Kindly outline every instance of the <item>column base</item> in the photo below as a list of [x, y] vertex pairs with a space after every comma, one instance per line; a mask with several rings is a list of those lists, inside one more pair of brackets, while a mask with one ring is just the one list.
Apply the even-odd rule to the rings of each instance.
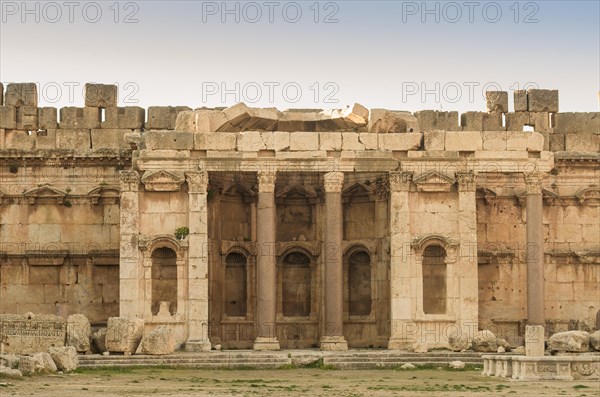
[[253, 346], [253, 350], [280, 350], [280, 345], [277, 339], [278, 338], [258, 337], [257, 337], [254, 342]]
[[387, 349], [389, 350], [393, 350], [412, 351], [414, 350], [415, 342], [414, 340], [410, 340], [405, 338], [391, 338], [389, 339]]
[[344, 351], [348, 350], [348, 346], [347, 342], [343, 336], [326, 336], [321, 338], [320, 342], [320, 346], [321, 350], [328, 351]]
[[184, 349], [185, 351], [194, 352], [207, 351], [211, 351], [212, 347], [211, 343], [209, 341], [195, 340], [197, 341], [191, 340], [185, 343]]

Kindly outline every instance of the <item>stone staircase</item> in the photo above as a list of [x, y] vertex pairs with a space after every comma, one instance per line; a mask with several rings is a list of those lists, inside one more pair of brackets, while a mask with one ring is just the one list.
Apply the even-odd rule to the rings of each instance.
[[458, 360], [467, 364], [482, 365], [483, 361], [480, 353], [457, 353], [445, 351], [436, 351], [425, 353], [416, 353], [382, 350], [354, 350], [343, 352], [323, 352], [316, 350], [296, 350], [292, 351], [266, 352], [244, 351], [207, 352], [199, 353], [178, 352], [167, 356], [133, 355], [129, 356], [119, 355], [79, 355], [79, 366], [85, 368], [130, 367], [145, 367], [160, 366], [190, 368], [221, 369], [274, 369], [292, 365], [299, 366], [305, 365], [323, 359], [323, 365], [339, 369], [361, 369], [392, 368], [407, 363], [411, 363], [415, 365], [447, 366], [449, 362]]

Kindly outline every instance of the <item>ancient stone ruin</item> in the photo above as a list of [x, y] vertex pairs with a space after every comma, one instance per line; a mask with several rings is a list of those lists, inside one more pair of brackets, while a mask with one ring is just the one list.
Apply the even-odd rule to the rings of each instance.
[[[225, 109], [191, 109], [187, 107], [118, 107], [116, 86], [87, 84], [84, 107], [38, 108], [36, 84], [9, 84], [0, 96], [0, 313], [66, 316], [83, 313], [94, 328], [105, 326], [110, 316], [131, 319], [122, 326], [131, 338], [103, 331], [102, 342], [129, 354], [135, 345], [163, 354], [154, 341], [172, 340], [187, 350], [208, 350], [219, 344], [223, 349], [378, 348], [424, 351], [456, 344], [466, 347], [483, 328], [514, 347], [523, 344], [526, 326], [543, 326], [547, 335], [568, 330], [593, 331], [599, 306], [600, 266], [600, 113], [559, 113], [558, 91], [535, 89], [515, 92], [515, 109], [509, 112], [507, 92], [488, 92], [486, 112], [397, 111], [365, 108], [358, 104], [335, 110], [286, 110], [251, 108], [242, 103]], [[64, 337], [67, 321], [26, 328], [6, 320], [0, 331], [5, 350], [27, 336], [52, 346], [45, 338]], [[87, 332], [86, 322], [72, 323]]]

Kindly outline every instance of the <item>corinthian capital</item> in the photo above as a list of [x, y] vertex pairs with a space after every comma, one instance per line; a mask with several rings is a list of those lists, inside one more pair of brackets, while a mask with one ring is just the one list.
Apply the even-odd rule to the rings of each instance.
[[207, 191], [208, 177], [208, 173], [205, 171], [194, 171], [190, 172], [185, 173], [186, 180], [188, 185], [189, 193], [196, 193], [205, 194]]
[[474, 172], [457, 172], [456, 177], [458, 184], [459, 190], [464, 192], [469, 191], [475, 191], [476, 185], [476, 180]]
[[326, 193], [333, 192], [341, 192], [343, 186], [344, 180], [344, 172], [329, 172], [324, 175], [324, 188]]
[[524, 175], [525, 179], [526, 189], [527, 194], [541, 194], [542, 190], [542, 185], [543, 179], [541, 174], [537, 173], [530, 173]]
[[390, 190], [393, 192], [407, 191], [410, 189], [410, 185], [412, 181], [413, 173], [405, 171], [391, 171], [389, 174], [389, 178]]
[[121, 192], [130, 191], [136, 192], [139, 191], [139, 187], [140, 179], [138, 171], [128, 170], [119, 172]]
[[260, 171], [257, 173], [258, 185], [258, 189], [259, 193], [264, 192], [269, 193], [273, 193], [275, 190], [276, 172], [269, 170], [267, 171]]

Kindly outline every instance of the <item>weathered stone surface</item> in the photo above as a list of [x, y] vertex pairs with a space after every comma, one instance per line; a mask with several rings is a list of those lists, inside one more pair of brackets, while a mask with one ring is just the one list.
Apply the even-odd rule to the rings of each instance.
[[57, 367], [54, 361], [49, 353], [45, 352], [39, 352], [41, 353], [36, 353], [32, 356], [35, 363], [35, 373], [52, 373], [57, 372]]
[[508, 92], [504, 91], [486, 91], [486, 106], [488, 112], [495, 112], [506, 113], [509, 111], [508, 106]]
[[589, 333], [582, 331], [567, 331], [553, 334], [548, 340], [548, 349], [561, 352], [584, 352], [589, 351]]
[[423, 134], [419, 133], [405, 133], [401, 134], [381, 134], [379, 141], [379, 150], [400, 151], [417, 150], [421, 147], [423, 136]]
[[385, 109], [371, 109], [370, 111], [368, 127], [368, 131], [374, 133], [394, 133], [417, 132], [421, 131], [417, 118], [409, 112], [387, 110]]
[[108, 320], [106, 339], [106, 347], [107, 351], [114, 352], [134, 353], [136, 350], [143, 336], [144, 324], [144, 320], [137, 318], [110, 317]]
[[314, 151], [319, 150], [319, 134], [312, 132], [291, 132], [290, 135], [290, 150], [295, 151]]
[[342, 133], [336, 132], [320, 132], [319, 135], [319, 140], [320, 150], [333, 151], [338, 151], [342, 149]]
[[34, 315], [30, 314], [24, 315], [4, 314], [0, 314], [0, 340], [4, 341], [4, 352], [9, 353], [30, 354], [46, 350], [52, 346], [64, 346], [66, 334], [65, 322], [61, 317], [52, 315]]
[[502, 113], [496, 112], [491, 113], [477, 112], [467, 112], [462, 114], [461, 115], [461, 126], [464, 131], [498, 131], [504, 129], [502, 125]]
[[21, 130], [36, 131], [38, 128], [38, 108], [34, 106], [23, 106], [18, 108], [17, 115], [17, 129]]
[[143, 338], [142, 347], [142, 353], [152, 355], [161, 355], [172, 354], [177, 346], [174, 333], [171, 327], [163, 325], [151, 332]]
[[217, 132], [215, 133], [197, 133], [193, 134], [194, 142], [194, 149], [199, 150], [230, 151], [234, 151], [237, 147], [237, 133], [225, 133]]
[[414, 369], [417, 367], [411, 363], [405, 363], [400, 366], [401, 369], [406, 370]]
[[447, 131], [445, 137], [445, 150], [462, 151], [473, 151], [482, 150], [483, 144], [482, 133], [477, 131]]
[[101, 128], [106, 129], [140, 129], [144, 127], [145, 121], [145, 109], [140, 107], [110, 107], [105, 110], [105, 121], [101, 121]]
[[56, 135], [56, 147], [60, 149], [70, 149], [87, 150], [91, 149], [91, 131], [87, 129], [59, 129], [51, 131]]
[[506, 131], [484, 131], [482, 135], [483, 141], [483, 150], [502, 151], [507, 149], [507, 135]]
[[0, 129], [15, 129], [17, 124], [16, 113], [16, 108], [12, 106], [0, 106]]
[[152, 131], [147, 131], [144, 136], [145, 138], [146, 149], [154, 150], [157, 149], [187, 150], [194, 148], [194, 133], [189, 132], [167, 131], [162, 131], [154, 130]]
[[596, 153], [600, 152], [600, 134], [586, 133], [581, 133], [577, 134], [565, 134], [565, 151], [582, 152], [592, 152]]
[[342, 117], [345, 118], [347, 123], [351, 123], [355, 128], [367, 125], [369, 118], [369, 110], [363, 106], [355, 102], [352, 106], [349, 106], [342, 111]]
[[525, 90], [516, 90], [514, 93], [514, 111], [517, 112], [527, 112], [528, 110], [528, 104], [527, 91]]
[[234, 129], [223, 112], [219, 110], [202, 109], [198, 109], [193, 111], [182, 111], [178, 113], [174, 130], [201, 133], [215, 132], [221, 130]]
[[5, 366], [5, 367], [14, 368], [18, 368], [20, 358], [18, 355], [9, 353], [7, 354], [0, 354], [0, 367]]
[[71, 346], [66, 347], [52, 347], [47, 350], [56, 365], [57, 369], [66, 372], [70, 372], [78, 368], [79, 362], [76, 349]]
[[18, 369], [14, 369], [0, 366], [0, 376], [3, 377], [15, 379], [21, 379], [23, 378], [23, 374]]
[[600, 134], [600, 112], [580, 112], [576, 113], [556, 113], [552, 115], [554, 133], [566, 134], [589, 133]]
[[35, 135], [27, 132], [29, 131], [9, 130], [5, 132], [5, 137], [4, 144], [6, 148], [18, 149], [25, 150], [32, 150], [35, 146]]
[[88, 107], [94, 107], [103, 108], [116, 107], [118, 99], [118, 87], [115, 85], [100, 84], [86, 83], [84, 88], [85, 106]]
[[497, 339], [495, 335], [491, 331], [487, 330], [483, 330], [475, 333], [473, 339], [473, 350], [477, 352], [497, 352]]
[[434, 150], [438, 151], [439, 150], [445, 150], [445, 131], [428, 131], [423, 133], [424, 137], [424, 149], [429, 151]]
[[588, 335], [590, 336], [589, 337], [590, 345], [591, 349], [592, 349], [596, 351], [600, 351], [600, 330], [598, 330]]
[[357, 151], [361, 151], [366, 150], [364, 146], [359, 140], [359, 134], [354, 132], [343, 132], [342, 135], [342, 150]]
[[53, 107], [43, 107], [38, 109], [38, 119], [39, 129], [45, 130], [50, 129], [58, 129], [57, 113], [57, 109]]
[[167, 106], [163, 107], [148, 107], [148, 120], [146, 125], [146, 129], [153, 130], [171, 130], [175, 129], [178, 113], [186, 111], [191, 111], [191, 108], [184, 106]]
[[34, 374], [36, 370], [36, 366], [37, 362], [33, 357], [29, 356], [20, 356], [19, 364], [18, 366], [18, 370], [24, 375], [30, 375]]
[[4, 102], [5, 106], [11, 106], [18, 107], [27, 106], [38, 107], [38, 100], [37, 85], [34, 83], [11, 83], [7, 85]]
[[106, 346], [106, 340], [107, 328], [101, 328], [92, 333], [92, 346], [96, 352], [101, 353], [105, 353], [103, 352], [107, 351]]
[[463, 129], [459, 125], [458, 112], [448, 112], [429, 110], [415, 112], [415, 115], [418, 120], [421, 131], [442, 130], [451, 131], [455, 131]]
[[67, 331], [66, 346], [73, 346], [79, 352], [86, 352], [90, 350], [91, 328], [89, 321], [83, 314], [75, 314], [69, 316], [67, 319]]
[[469, 346], [469, 340], [467, 335], [463, 333], [453, 333], [448, 336], [448, 343], [451, 351], [459, 352], [468, 348]]
[[531, 112], [558, 112], [559, 110], [558, 90], [534, 89], [530, 89], [527, 91], [528, 105], [528, 110]]
[[359, 135], [359, 142], [363, 144], [366, 151], [367, 150], [378, 150], [379, 146], [379, 135], [366, 132], [360, 132]]
[[246, 131], [238, 134], [237, 140], [237, 151], [254, 151], [265, 150], [267, 147], [265, 143], [262, 138], [260, 131]]
[[100, 128], [101, 124], [101, 111], [99, 108], [91, 107], [80, 108], [74, 107], [64, 107], [60, 109], [60, 118], [59, 129], [93, 129]]

